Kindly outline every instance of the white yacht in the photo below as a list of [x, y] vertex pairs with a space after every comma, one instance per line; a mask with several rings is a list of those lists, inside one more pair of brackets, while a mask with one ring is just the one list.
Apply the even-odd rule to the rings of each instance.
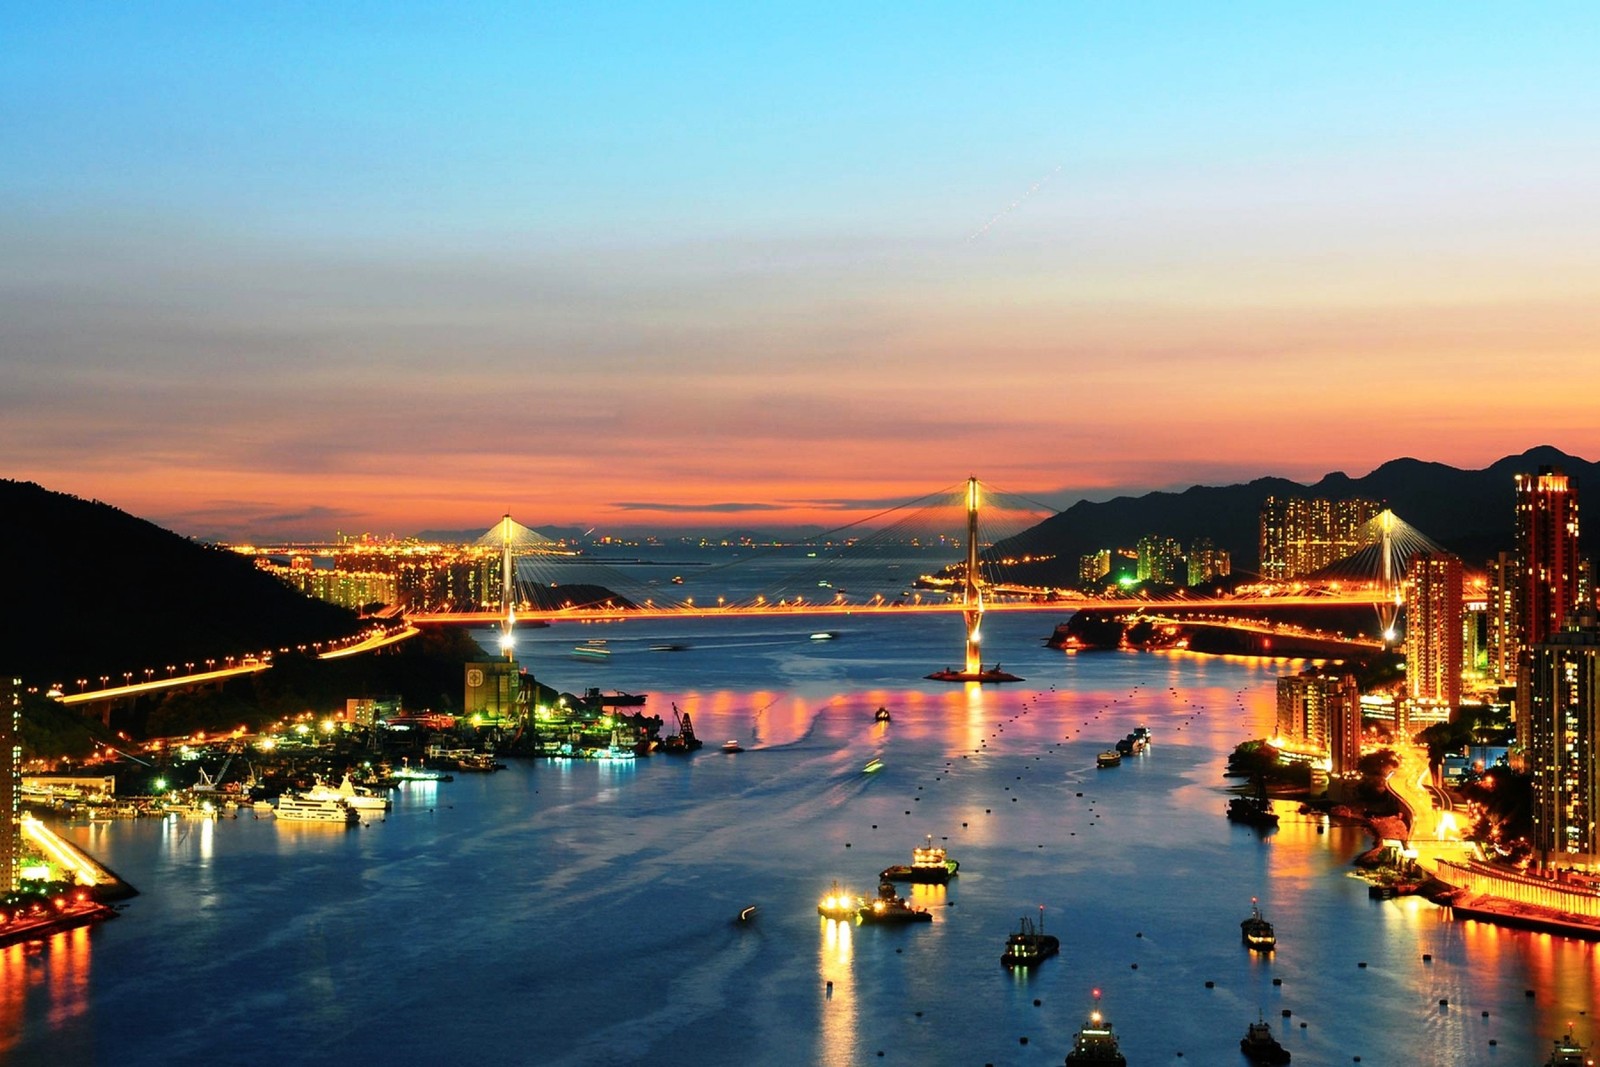
[[286, 793], [279, 798], [274, 814], [278, 820], [355, 824], [359, 821], [358, 813], [338, 797], [315, 799], [307, 794], [298, 795]]
[[328, 786], [320, 780], [309, 790], [300, 795], [306, 799], [321, 800], [331, 799], [343, 801], [346, 806], [357, 811], [388, 811], [391, 807], [391, 802], [386, 798], [358, 791], [347, 773], [337, 789]]

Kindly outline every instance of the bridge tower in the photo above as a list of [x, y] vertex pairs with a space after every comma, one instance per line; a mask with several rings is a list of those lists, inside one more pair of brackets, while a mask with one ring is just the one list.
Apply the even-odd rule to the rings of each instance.
[[1376, 518], [1380, 535], [1380, 589], [1383, 599], [1376, 604], [1380, 625], [1380, 636], [1387, 651], [1396, 641], [1396, 623], [1403, 599], [1403, 591], [1396, 574], [1393, 539], [1395, 528], [1399, 520], [1392, 510], [1386, 509]]
[[965, 670], [969, 675], [981, 672], [981, 627], [983, 611], [982, 590], [979, 574], [978, 513], [980, 502], [978, 480], [970, 476], [967, 483], [966, 505], [967, 509], [967, 543], [966, 566], [963, 593], [963, 614], [966, 630], [965, 657]]
[[508, 662], [515, 662], [515, 635], [514, 562], [512, 549], [515, 524], [508, 512], [500, 522], [502, 547], [502, 605], [504, 613], [501, 623], [500, 647]]

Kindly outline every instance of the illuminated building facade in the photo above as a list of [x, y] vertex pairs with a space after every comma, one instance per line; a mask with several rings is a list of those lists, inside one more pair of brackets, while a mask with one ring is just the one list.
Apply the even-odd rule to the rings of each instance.
[[1596, 831], [1596, 803], [1600, 796], [1596, 756], [1600, 741], [1600, 628], [1592, 613], [1585, 613], [1580, 622], [1526, 651], [1519, 686], [1519, 705], [1524, 711], [1518, 734], [1526, 736], [1524, 761], [1533, 783], [1534, 846], [1542, 863], [1560, 865], [1600, 863], [1600, 843]]
[[1486, 660], [1485, 673], [1498, 685], [1505, 685], [1515, 680], [1518, 649], [1516, 603], [1518, 569], [1515, 556], [1507, 552], [1501, 552], [1487, 562], [1486, 593]]
[[1191, 544], [1187, 557], [1187, 585], [1192, 586], [1204, 584], [1228, 576], [1231, 572], [1231, 560], [1227, 550], [1217, 549], [1210, 538], [1198, 538]]
[[23, 685], [17, 679], [0, 679], [0, 894], [16, 890], [21, 864], [21, 796], [20, 697]]
[[1309, 671], [1300, 674], [1280, 677], [1277, 681], [1277, 735], [1292, 746], [1321, 750], [1329, 755], [1331, 771], [1336, 774], [1353, 772], [1360, 757], [1361, 707], [1359, 686], [1355, 677], [1347, 674], [1328, 674]]
[[1260, 512], [1260, 574], [1264, 580], [1284, 580], [1312, 573], [1352, 554], [1361, 548], [1360, 529], [1383, 509], [1380, 502], [1363, 499], [1337, 500], [1273, 496], [1264, 500]]
[[1463, 665], [1463, 573], [1461, 560], [1448, 552], [1418, 554], [1409, 562], [1406, 589], [1406, 676], [1408, 698], [1415, 704], [1432, 704], [1454, 709], [1460, 703]]
[[504, 660], [468, 662], [465, 669], [465, 691], [463, 708], [466, 715], [494, 719], [515, 719], [526, 711], [526, 702], [533, 689], [531, 680], [525, 688], [521, 672], [516, 663]]
[[1515, 475], [1517, 545], [1519, 576], [1517, 588], [1518, 641], [1524, 650], [1542, 643], [1561, 630], [1564, 620], [1580, 603], [1580, 580], [1578, 498], [1576, 481], [1567, 477], [1558, 467], [1541, 466], [1537, 474]]
[[1184, 557], [1181, 543], [1170, 537], [1151, 535], [1139, 539], [1136, 546], [1138, 556], [1137, 577], [1141, 581], [1172, 585], [1178, 584]]
[[1111, 549], [1101, 549], [1094, 552], [1085, 554], [1080, 557], [1079, 572], [1080, 585], [1086, 588], [1093, 588], [1109, 575], [1111, 568]]

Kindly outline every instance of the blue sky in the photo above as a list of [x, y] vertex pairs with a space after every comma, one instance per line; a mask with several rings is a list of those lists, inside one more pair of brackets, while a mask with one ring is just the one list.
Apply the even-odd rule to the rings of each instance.
[[[1600, 190], [1594, 62], [1600, 11], [1588, 5], [1142, 5], [918, 6], [391, 5], [11, 5], [0, 23], [9, 56], [0, 73], [0, 361], [0, 473], [107, 500], [190, 533], [319, 524], [382, 530], [487, 523], [510, 502], [529, 523], [681, 522], [747, 500], [801, 519], [813, 501], [912, 497], [975, 472], [1014, 491], [1060, 498], [1273, 474], [1358, 473], [1398, 454], [1476, 467], [1539, 442], [1597, 455], [1594, 307]], [[655, 499], [692, 507], [655, 516], [619, 505]], [[1562, 389], [1527, 372], [1561, 366]]]

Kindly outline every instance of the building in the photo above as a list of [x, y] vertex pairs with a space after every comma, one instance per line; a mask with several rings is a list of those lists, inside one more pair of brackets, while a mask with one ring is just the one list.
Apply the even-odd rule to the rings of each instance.
[[1600, 797], [1596, 755], [1600, 744], [1600, 627], [1592, 613], [1586, 613], [1569, 628], [1526, 650], [1519, 685], [1519, 734], [1526, 770], [1532, 775], [1534, 847], [1542, 865], [1559, 866], [1600, 863], [1600, 843], [1596, 829], [1596, 804]]
[[1199, 538], [1192, 542], [1187, 557], [1187, 585], [1194, 586], [1208, 583], [1231, 574], [1231, 563], [1228, 551], [1216, 548], [1213, 541], [1208, 538]]
[[526, 711], [526, 702], [533, 689], [531, 680], [525, 688], [520, 670], [515, 663], [504, 660], [469, 662], [465, 668], [465, 691], [463, 708], [466, 715], [492, 719], [508, 720], [516, 718]]
[[1080, 557], [1079, 572], [1079, 584], [1085, 588], [1097, 587], [1109, 574], [1111, 569], [1111, 549], [1100, 549], [1095, 552], [1084, 554]]
[[1526, 649], [1542, 643], [1561, 630], [1565, 619], [1580, 603], [1581, 569], [1579, 555], [1578, 493], [1575, 479], [1570, 479], [1557, 467], [1541, 466], [1537, 474], [1517, 474], [1515, 482], [1518, 581], [1516, 586], [1519, 648]]
[[1409, 562], [1405, 594], [1406, 622], [1406, 678], [1408, 699], [1415, 705], [1432, 705], [1449, 709], [1460, 705], [1463, 667], [1463, 572], [1461, 559], [1447, 552], [1418, 554]]
[[1362, 549], [1361, 528], [1383, 510], [1380, 502], [1363, 499], [1336, 500], [1272, 496], [1263, 501], [1260, 512], [1260, 574], [1264, 580], [1284, 580], [1316, 572]]
[[22, 683], [16, 679], [0, 679], [0, 894], [10, 893], [17, 888], [22, 856], [21, 831], [21, 725], [20, 714]]
[[1361, 724], [1361, 696], [1355, 676], [1346, 674], [1329, 674], [1307, 671], [1300, 674], [1280, 677], [1277, 681], [1277, 736], [1290, 747], [1327, 753], [1332, 773], [1339, 774], [1355, 772], [1360, 756]]
[[1486, 674], [1498, 686], [1514, 682], [1519, 648], [1516, 608], [1516, 592], [1518, 572], [1515, 555], [1503, 551], [1487, 562], [1486, 597]]
[[1150, 535], [1139, 539], [1136, 546], [1137, 554], [1137, 577], [1139, 581], [1170, 585], [1180, 584], [1180, 569], [1183, 565], [1184, 554], [1181, 543], [1172, 538], [1158, 535]]

